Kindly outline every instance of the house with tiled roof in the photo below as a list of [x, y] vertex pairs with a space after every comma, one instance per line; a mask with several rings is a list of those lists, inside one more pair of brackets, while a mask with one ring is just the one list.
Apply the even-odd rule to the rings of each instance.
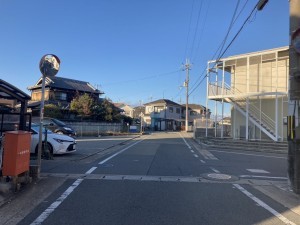
[[[105, 93], [92, 86], [89, 82], [54, 76], [56, 77], [45, 77], [45, 104], [54, 104], [59, 105], [65, 108], [68, 108], [70, 104], [74, 97], [78, 95], [82, 95], [86, 93], [96, 100], [98, 100], [101, 95]], [[39, 107], [41, 99], [42, 81], [42, 76], [36, 84], [27, 88], [31, 93], [31, 100], [28, 104], [28, 108], [32, 108]]]

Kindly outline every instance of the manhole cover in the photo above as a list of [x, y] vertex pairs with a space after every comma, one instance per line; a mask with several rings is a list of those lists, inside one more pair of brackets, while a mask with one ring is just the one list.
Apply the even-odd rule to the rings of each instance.
[[202, 177], [209, 180], [222, 181], [229, 181], [229, 182], [238, 180], [239, 178], [235, 176], [226, 174], [214, 173], [206, 173], [208, 174], [203, 174]]
[[232, 177], [230, 175], [222, 174], [218, 174], [212, 173], [214, 174], [208, 174], [207, 176], [214, 179], [227, 180], [231, 179]]

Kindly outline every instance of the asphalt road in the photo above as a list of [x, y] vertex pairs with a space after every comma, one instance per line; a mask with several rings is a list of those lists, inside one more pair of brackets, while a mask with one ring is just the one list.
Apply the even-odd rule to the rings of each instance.
[[53, 191], [35, 206], [19, 224], [103, 224], [107, 225], [128, 224], [216, 224], [300, 224], [300, 216], [288, 208], [284, 201], [267, 194], [267, 187], [271, 188], [283, 186], [287, 183], [286, 176], [286, 159], [285, 155], [257, 153], [222, 150], [208, 151], [195, 143], [186, 133], [173, 133], [156, 133], [139, 137], [132, 140], [125, 139], [107, 140], [79, 140], [77, 146], [78, 150], [76, 154], [57, 157], [52, 161], [43, 161], [42, 174], [47, 179], [65, 179]]

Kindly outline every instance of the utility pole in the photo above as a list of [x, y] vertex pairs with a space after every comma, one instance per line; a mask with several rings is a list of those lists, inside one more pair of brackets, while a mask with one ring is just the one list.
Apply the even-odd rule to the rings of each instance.
[[289, 99], [288, 134], [288, 175], [290, 186], [295, 193], [300, 194], [300, 123], [299, 125], [300, 119], [299, 101], [300, 99], [300, 0], [290, 0], [290, 37], [289, 60]]
[[185, 126], [185, 130], [187, 133], [188, 129], [189, 116], [188, 107], [189, 89], [189, 72], [191, 65], [189, 62], [189, 59], [186, 59], [185, 69], [184, 69], [186, 72], [186, 79], [184, 83], [184, 85], [186, 88], [186, 111]]

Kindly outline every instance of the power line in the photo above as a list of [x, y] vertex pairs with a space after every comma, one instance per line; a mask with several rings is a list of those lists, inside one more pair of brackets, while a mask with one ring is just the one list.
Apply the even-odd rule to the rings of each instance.
[[202, 5], [203, 1], [201, 1], [200, 6], [198, 13], [196, 25], [196, 30], [195, 30], [193, 39], [191, 49], [190, 57], [192, 57], [193, 53], [195, 40], [198, 32], [198, 26], [199, 22], [202, 9]]
[[192, 18], [194, 7], [195, 0], [193, 0], [192, 4], [192, 8], [189, 21], [189, 25], [187, 38], [186, 43], [185, 53], [184, 57], [186, 58], [187, 56], [188, 46], [190, 33], [191, 27]]
[[125, 80], [111, 83], [103, 84], [102, 86], [106, 85], [107, 86], [111, 85], [120, 84], [132, 82], [141, 81], [143, 80], [156, 78], [169, 75], [176, 73], [182, 70], [180, 70], [180, 69], [178, 70], [169, 72], [156, 75], [155, 75], [144, 77], [137, 79]]
[[[242, 25], [236, 34], [231, 41], [227, 46], [223, 52], [219, 54], [219, 56], [215, 62], [214, 67], [216, 64], [223, 56], [227, 51], [237, 37], [240, 33], [244, 27], [247, 22], [248, 22], [256, 8], [257, 8], [258, 2], [253, 9]], [[205, 75], [202, 79], [200, 78], [205, 74], [206, 68], [201, 74], [199, 78], [200, 79], [201, 79], [201, 81], [196, 85], [197, 86], [193, 85], [194, 88], [190, 91], [189, 95], [190, 95], [195, 91], [198, 86], [200, 86], [200, 85], [206, 77], [208, 75]]]
[[[229, 27], [225, 37], [218, 48], [214, 54], [212, 58], [214, 58], [219, 50], [220, 50], [220, 54], [219, 55], [221, 54], [222, 49], [223, 49], [226, 42], [228, 36], [233, 25], [236, 21], [238, 17], [241, 13], [243, 10], [245, 6], [248, 1], [248, 0], [246, 2], [236, 18], [235, 17], [240, 1], [241, 0], [238, 0], [238, 1], [233, 14]], [[201, 78], [201, 75], [195, 82], [192, 86], [191, 90], [192, 88], [192, 91], [194, 87]], [[204, 69], [203, 74], [205, 71]], [[201, 84], [196, 85], [198, 86]]]

